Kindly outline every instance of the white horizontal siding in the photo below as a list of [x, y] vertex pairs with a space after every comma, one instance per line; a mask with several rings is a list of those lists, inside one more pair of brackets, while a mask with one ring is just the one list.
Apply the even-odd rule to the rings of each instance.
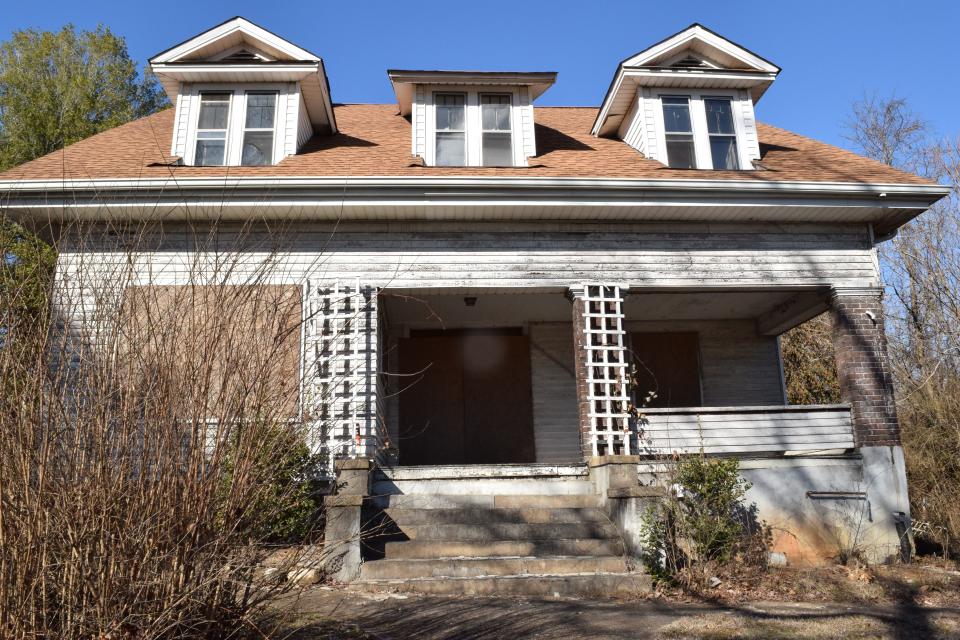
[[520, 124], [522, 143], [522, 155], [524, 159], [535, 156], [536, 154], [534, 116], [533, 106], [530, 97], [529, 90], [526, 86], [518, 89], [519, 97], [519, 106], [521, 115]]
[[646, 119], [645, 102], [641, 92], [638, 91], [636, 100], [632, 104], [630, 110], [622, 122], [618, 134], [621, 139], [640, 153], [646, 156], [647, 138], [647, 133], [645, 125]]
[[748, 410], [744, 408], [696, 408], [685, 410], [649, 410], [644, 413], [643, 445], [649, 453], [698, 453], [701, 449], [707, 454], [753, 453], [794, 451], [798, 452], [853, 448], [854, 444], [850, 408], [841, 406], [818, 407], [758, 407]]
[[[309, 119], [304, 99], [302, 93], [296, 91], [296, 102], [298, 106], [297, 112], [298, 116], [297, 123], [297, 128], [296, 153], [313, 137], [313, 127]], [[292, 98], [290, 102], [295, 102]]]
[[426, 101], [427, 91], [423, 85], [417, 85], [415, 91], [415, 97], [412, 115], [413, 145], [412, 154], [416, 156], [426, 159], [427, 106]]
[[182, 82], [179, 86], [176, 106], [171, 153], [172, 156], [183, 158], [186, 153], [190, 115], [191, 111], [192, 101], [189, 89]]
[[[503, 288], [562, 289], [585, 282], [610, 281], [631, 287], [721, 287], [864, 286], [877, 282], [876, 268], [866, 241], [859, 234], [836, 231], [792, 233], [708, 232], [511, 232], [454, 231], [433, 233], [412, 231], [338, 232], [316, 225], [301, 225], [280, 241], [259, 233], [244, 238], [245, 250], [230, 252], [241, 241], [236, 232], [221, 231], [213, 244], [204, 233], [192, 234], [170, 224], [139, 243], [140, 250], [132, 256], [114, 248], [116, 240], [106, 237], [88, 241], [89, 251], [72, 251], [67, 238], [60, 247], [57, 277], [65, 296], [62, 313], [71, 319], [89, 325], [84, 319], [117, 294], [119, 278], [130, 285], [203, 283], [220, 280], [241, 284], [263, 272], [273, 284], [302, 284], [307, 280], [360, 280], [364, 285], [427, 290]], [[190, 250], [196, 247], [220, 247], [216, 252]], [[732, 337], [718, 338], [718, 350]]]

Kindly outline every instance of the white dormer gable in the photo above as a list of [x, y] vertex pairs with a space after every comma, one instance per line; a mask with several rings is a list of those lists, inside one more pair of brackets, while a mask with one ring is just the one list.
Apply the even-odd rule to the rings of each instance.
[[485, 72], [389, 70], [388, 74], [396, 93], [400, 115], [410, 118], [412, 131], [411, 152], [429, 166], [526, 166], [528, 158], [536, 155], [533, 102], [556, 81], [556, 72]]
[[647, 157], [674, 167], [705, 169], [750, 170], [760, 154], [753, 107], [779, 74], [780, 68], [748, 50], [698, 24], [694, 25], [622, 61], [601, 106], [592, 131], [594, 135], [621, 138]]
[[329, 88], [322, 59], [241, 17], [235, 17], [151, 58], [150, 67], [176, 107], [171, 153], [187, 165], [209, 165], [274, 164], [295, 153], [312, 135], [334, 133], [336, 128]]

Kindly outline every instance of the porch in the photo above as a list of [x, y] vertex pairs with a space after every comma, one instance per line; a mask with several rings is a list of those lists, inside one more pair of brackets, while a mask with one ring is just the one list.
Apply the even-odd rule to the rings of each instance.
[[830, 290], [769, 290], [647, 291], [595, 286], [569, 290], [485, 289], [425, 290], [384, 288], [377, 294], [382, 422], [378, 460], [385, 466], [576, 464], [597, 455], [634, 454], [649, 457], [703, 451], [709, 455], [784, 456], [845, 452], [855, 446], [850, 405], [787, 406], [777, 335], [827, 308]]

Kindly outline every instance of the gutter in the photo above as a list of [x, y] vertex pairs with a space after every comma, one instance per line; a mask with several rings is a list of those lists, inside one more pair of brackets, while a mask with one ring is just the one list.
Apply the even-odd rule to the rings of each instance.
[[74, 194], [78, 192], [94, 192], [100, 195], [143, 192], [174, 189], [186, 189], [202, 191], [232, 189], [260, 191], [358, 188], [389, 191], [399, 189], [424, 188], [471, 188], [492, 192], [499, 190], [534, 190], [555, 189], [612, 191], [669, 192], [688, 195], [695, 193], [759, 194], [793, 196], [875, 197], [885, 199], [895, 196], [928, 200], [931, 204], [950, 193], [951, 187], [935, 184], [891, 184], [784, 181], [686, 179], [682, 180], [519, 177], [446, 177], [442, 176], [418, 177], [403, 176], [337, 177], [234, 177], [225, 176], [143, 179], [0, 180], [0, 193], [9, 197], [15, 194], [32, 195]]

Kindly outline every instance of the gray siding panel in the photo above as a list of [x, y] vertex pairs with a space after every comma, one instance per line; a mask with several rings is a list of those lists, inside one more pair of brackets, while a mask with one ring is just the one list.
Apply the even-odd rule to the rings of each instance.
[[572, 323], [532, 323], [529, 327], [532, 381], [534, 430], [537, 462], [568, 462], [581, 460], [574, 362]]

